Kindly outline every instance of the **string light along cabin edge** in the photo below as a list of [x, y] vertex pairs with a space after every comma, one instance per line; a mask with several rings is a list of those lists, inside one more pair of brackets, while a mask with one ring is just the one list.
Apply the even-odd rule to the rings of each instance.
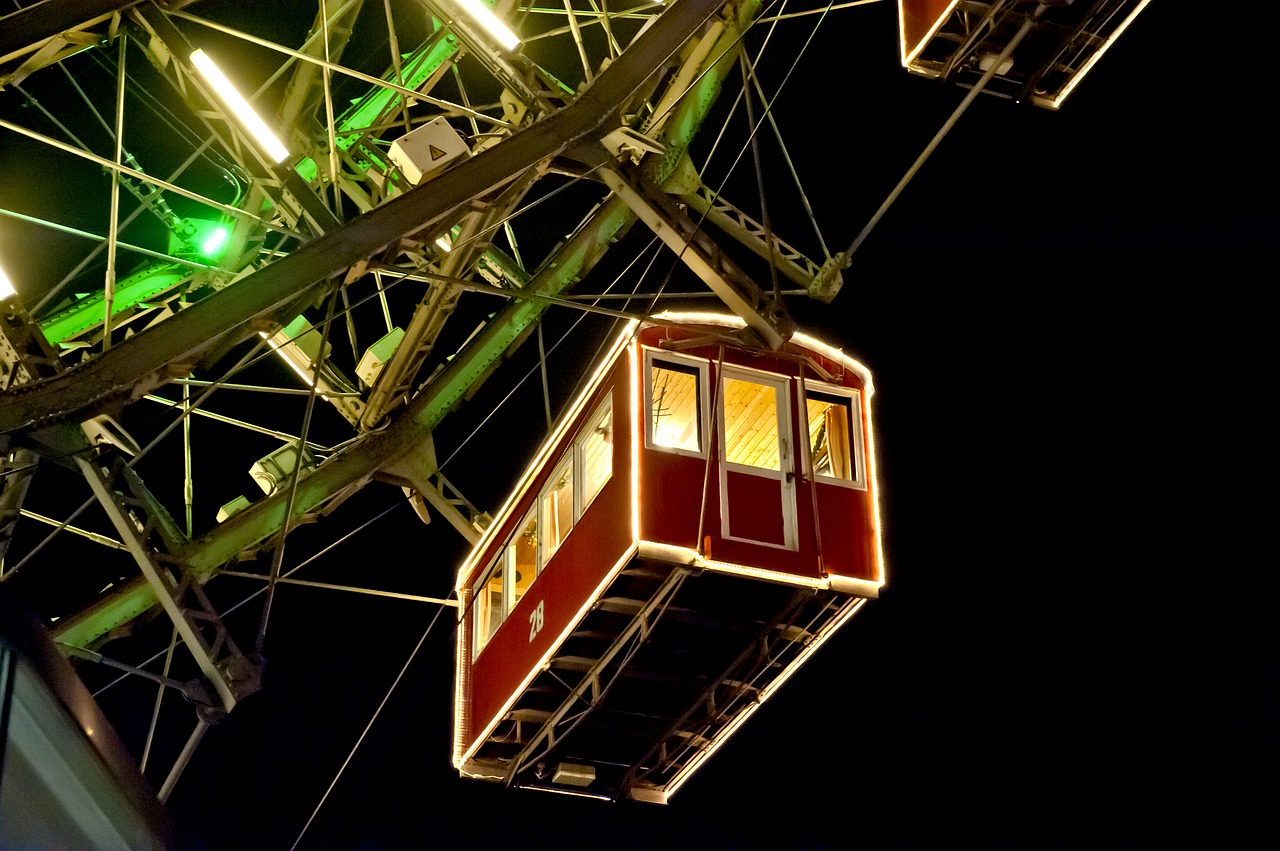
[[872, 376], [864, 366], [822, 341], [798, 332], [776, 352], [751, 346], [733, 315], [683, 313], [630, 323], [613, 342], [458, 572], [453, 763], [462, 776], [520, 787], [605, 798], [663, 803], [834, 633], [885, 585], [871, 406]]

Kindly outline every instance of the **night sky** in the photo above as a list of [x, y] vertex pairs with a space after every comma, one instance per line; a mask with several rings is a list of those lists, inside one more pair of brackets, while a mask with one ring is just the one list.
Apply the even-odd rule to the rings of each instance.
[[[459, 779], [449, 764], [452, 610], [295, 587], [280, 592], [272, 618], [265, 688], [209, 731], [169, 802], [187, 848], [312, 848], [923, 849], [1274, 848], [1277, 683], [1276, 638], [1260, 579], [1275, 572], [1272, 548], [1248, 544], [1254, 530], [1270, 528], [1270, 442], [1259, 440], [1275, 309], [1265, 308], [1278, 240], [1271, 56], [1253, 37], [1268, 25], [1195, 18], [1185, 4], [1155, 0], [1056, 113], [987, 96], [976, 100], [856, 253], [834, 303], [791, 302], [801, 328], [845, 349], [873, 371], [888, 585], [664, 807], [573, 799]], [[778, 106], [816, 216], [833, 251], [849, 245], [966, 93], [907, 73], [898, 65], [894, 3], [838, 10], [815, 38]], [[448, 595], [465, 545], [442, 521], [423, 527], [394, 487], [368, 486], [337, 515], [289, 537], [294, 562], [387, 512], [308, 567], [307, 579], [354, 584], [361, 569], [424, 594]], [[502, 410], [486, 421], [487, 396], [438, 436], [446, 474], [479, 506], [494, 512], [536, 445], [537, 417]], [[590, 345], [568, 343], [551, 354], [553, 371], [577, 376]], [[532, 362], [512, 361], [492, 379], [494, 399], [511, 390]], [[209, 585], [230, 601], [259, 586], [229, 576]], [[239, 629], [250, 636], [259, 611], [249, 605]], [[533, 379], [521, 385], [527, 399], [541, 398]]]
[[[1241, 552], [1252, 511], [1232, 457], [1249, 454], [1251, 375], [1264, 356], [1260, 323], [1277, 231], [1275, 164], [1255, 57], [1222, 54], [1231, 24], [1189, 19], [1169, 2], [1154, 2], [1057, 113], [985, 96], [971, 106], [858, 250], [834, 304], [792, 303], [800, 327], [846, 348], [874, 371], [889, 585], [664, 807], [568, 799], [458, 779], [448, 765], [451, 662], [443, 616], [366, 735], [360, 735], [436, 612], [422, 605], [355, 601], [299, 590], [281, 599], [266, 689], [210, 734], [171, 803], [217, 846], [358, 848], [1146, 848], [1181, 841], [1236, 848], [1272, 846], [1276, 833], [1258, 819], [1275, 791], [1275, 631], [1248, 616], [1262, 599], [1248, 589], [1266, 561]], [[848, 246], [965, 94], [907, 74], [897, 66], [893, 4], [840, 11], [818, 34], [780, 102], [816, 216], [832, 249]], [[336, 575], [369, 552], [394, 560], [428, 537], [431, 581], [444, 594], [462, 549], [443, 523], [426, 533], [403, 505], [331, 555]], [[493, 453], [520, 420], [497, 416], [476, 433], [446, 472], [478, 503], [492, 509], [520, 467]], [[396, 493], [377, 489], [353, 515], [395, 505]], [[523, 374], [515, 365], [493, 382], [505, 394]], [[569, 373], [582, 348], [554, 352]], [[459, 434], [480, 419], [463, 411]]]

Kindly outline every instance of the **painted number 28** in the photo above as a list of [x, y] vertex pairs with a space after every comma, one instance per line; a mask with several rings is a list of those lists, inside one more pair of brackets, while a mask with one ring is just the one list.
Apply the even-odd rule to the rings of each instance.
[[544, 601], [540, 600], [529, 616], [530, 629], [529, 642], [532, 643], [537, 635], [544, 625]]

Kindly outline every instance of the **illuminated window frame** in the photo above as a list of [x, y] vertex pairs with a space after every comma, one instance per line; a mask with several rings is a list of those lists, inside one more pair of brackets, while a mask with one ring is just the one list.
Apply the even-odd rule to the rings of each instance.
[[[790, 399], [792, 394], [789, 380], [782, 374], [756, 370], [733, 364], [723, 364], [717, 377], [718, 393], [716, 405], [718, 453], [725, 469], [740, 472], [786, 476], [788, 468], [795, 469], [794, 450], [792, 446]], [[730, 380], [768, 388], [774, 392], [772, 425], [777, 451], [777, 467], [768, 467], [732, 460], [729, 456], [734, 447], [731, 443], [726, 407], [728, 401]]]
[[[540, 518], [535, 509], [526, 514], [523, 522], [518, 528], [516, 534], [503, 549], [503, 556], [506, 561], [506, 569], [505, 582], [507, 607], [506, 614], [510, 613], [527, 593], [540, 571], [542, 562], [540, 556], [541, 544], [545, 527], [541, 523]], [[517, 551], [524, 537], [530, 534], [534, 537], [532, 565], [532, 575], [527, 582], [523, 582], [523, 590], [517, 585], [522, 581], [519, 572], [520, 564], [518, 558]]]
[[[645, 448], [667, 453], [706, 459], [709, 441], [709, 426], [711, 414], [709, 394], [709, 360], [646, 348], [645, 352], [643, 386], [644, 400]], [[654, 441], [652, 408], [653, 404], [653, 372], [655, 361], [668, 363], [684, 369], [695, 370], [698, 414], [699, 447], [697, 451], [659, 444]]]
[[[534, 538], [540, 538], [537, 520], [537, 508], [524, 515], [515, 533], [505, 544], [481, 577], [473, 586], [471, 618], [472, 630], [472, 660], [478, 658], [492, 638], [501, 628], [507, 617], [531, 586], [532, 579], [518, 598], [516, 584], [517, 562], [514, 548], [529, 529], [532, 520]], [[486, 609], [481, 606], [482, 598], [488, 606], [485, 589], [499, 570], [502, 576], [501, 592], [503, 604], [501, 611], [497, 615], [485, 614]], [[534, 561], [535, 577], [541, 566], [540, 554], [535, 554]], [[486, 631], [480, 629], [482, 622], [489, 627]], [[487, 618], [495, 618], [497, 622], [489, 624]], [[540, 551], [540, 541], [536, 546]]]
[[[802, 418], [802, 441], [806, 469], [817, 481], [862, 490], [867, 490], [867, 469], [863, 420], [862, 394], [860, 390], [806, 379], [802, 384], [800, 411]], [[850, 414], [850, 458], [853, 476], [849, 479], [815, 473], [814, 469], [809, 434], [808, 398], [813, 392], [821, 396], [835, 397], [847, 400]]]
[[[614, 471], [614, 422], [612, 393], [610, 393], [584, 422], [583, 430], [574, 438], [573, 444], [556, 465], [555, 470], [539, 493], [533, 509], [526, 514], [513, 535], [503, 546], [499, 554], [473, 586], [472, 631], [472, 660], [477, 659], [523, 596], [529, 593], [534, 582], [580, 521], [586, 510], [613, 477]], [[546, 514], [547, 498], [570, 465], [572, 470], [572, 495], [571, 522], [553, 549], [547, 551], [548, 531], [551, 527]], [[606, 442], [609, 471], [590, 498], [585, 497], [586, 444], [602, 421], [607, 421], [606, 432], [609, 436]], [[537, 539], [534, 579], [524, 589], [523, 593], [517, 596], [515, 546], [529, 528], [531, 519], [535, 522], [532, 530]], [[482, 636], [480, 602], [495, 572], [502, 570], [503, 611], [497, 616], [498, 620]]]
[[[613, 476], [613, 416], [612, 395], [610, 394], [592, 413], [584, 422], [582, 429], [574, 438], [573, 444], [556, 466], [554, 472], [539, 495], [538, 501], [541, 526], [539, 575], [581, 520], [590, 505]], [[571, 465], [572, 506], [569, 526], [560, 536], [554, 547], [549, 547], [551, 525], [548, 515], [548, 497], [565, 475], [565, 468]], [[609, 467], [608, 473], [601, 481], [595, 492], [587, 497], [586, 490], [587, 457], [586, 445], [591, 436], [597, 433], [597, 425], [607, 418], [605, 449]]]
[[[579, 487], [575, 489], [575, 495], [579, 500], [575, 520], [581, 519], [599, 494], [613, 477], [615, 446], [614, 441], [615, 429], [611, 391], [586, 420], [583, 430], [575, 440], [576, 461], [575, 466]], [[593, 493], [587, 495], [586, 480], [589, 468], [587, 454], [587, 445], [593, 435], [598, 433], [604, 434], [604, 456], [608, 462], [608, 471]], [[607, 421], [606, 427], [600, 431], [599, 424], [603, 421]]]
[[[539, 528], [542, 532], [538, 535], [539, 543], [538, 575], [571, 533], [577, 522], [577, 502], [580, 489], [577, 480], [580, 466], [575, 462], [577, 452], [570, 450], [558, 462], [547, 484], [540, 493], [538, 498]], [[552, 494], [556, 492], [561, 481], [566, 479], [569, 490], [568, 523], [567, 528], [560, 530], [553, 521]], [[552, 529], [557, 529], [558, 535], [552, 540]]]
[[[507, 563], [507, 548], [505, 545], [497, 558], [482, 574], [480, 579], [473, 584], [470, 616], [471, 624], [472, 660], [478, 658], [505, 620], [508, 608], [506, 604], [507, 596], [507, 577], [505, 568]], [[495, 574], [502, 571], [502, 591], [504, 604], [500, 612], [493, 615], [487, 589]], [[489, 623], [496, 617], [496, 623]]]

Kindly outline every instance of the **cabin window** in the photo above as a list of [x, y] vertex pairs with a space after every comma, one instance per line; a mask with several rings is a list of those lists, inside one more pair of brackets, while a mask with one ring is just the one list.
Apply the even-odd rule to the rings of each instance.
[[506, 616], [520, 599], [536, 577], [538, 563], [537, 552], [537, 517], [530, 514], [514, 539], [504, 549], [501, 555], [475, 587], [473, 610], [473, 658], [478, 656], [502, 624]]
[[509, 585], [510, 589], [508, 612], [517, 604], [536, 577], [538, 570], [538, 518], [531, 513], [514, 540], [507, 546], [505, 554], [508, 565]]
[[649, 360], [647, 391], [647, 442], [650, 447], [670, 451], [700, 454], [704, 451], [704, 391], [706, 368], [705, 362], [677, 360], [668, 356], [652, 355]]
[[473, 656], [478, 656], [498, 629], [505, 617], [507, 609], [504, 583], [506, 561], [505, 553], [476, 586], [473, 604]]
[[585, 512], [612, 474], [613, 446], [613, 423], [611, 399], [607, 399], [591, 418], [579, 439], [578, 447], [581, 469], [581, 508], [579, 516]]
[[550, 486], [541, 496], [542, 515], [545, 529], [543, 563], [546, 564], [572, 529], [574, 521], [573, 487], [574, 473], [573, 457], [572, 452], [557, 468], [550, 481]]
[[[571, 450], [557, 467], [539, 497], [537, 511], [531, 512], [495, 563], [475, 587], [473, 643], [473, 658], [478, 656], [566, 538], [582, 514], [612, 475], [612, 400], [607, 399], [592, 415]], [[575, 501], [575, 492], [581, 493], [580, 499]]]
[[838, 393], [806, 387], [807, 432], [810, 463], [813, 474], [818, 478], [846, 482], [859, 487], [865, 487], [865, 475], [861, 423], [856, 393]]
[[774, 385], [728, 376], [724, 377], [724, 444], [725, 460], [729, 463], [776, 471], [781, 471], [781, 444], [779, 432], [778, 388]]

